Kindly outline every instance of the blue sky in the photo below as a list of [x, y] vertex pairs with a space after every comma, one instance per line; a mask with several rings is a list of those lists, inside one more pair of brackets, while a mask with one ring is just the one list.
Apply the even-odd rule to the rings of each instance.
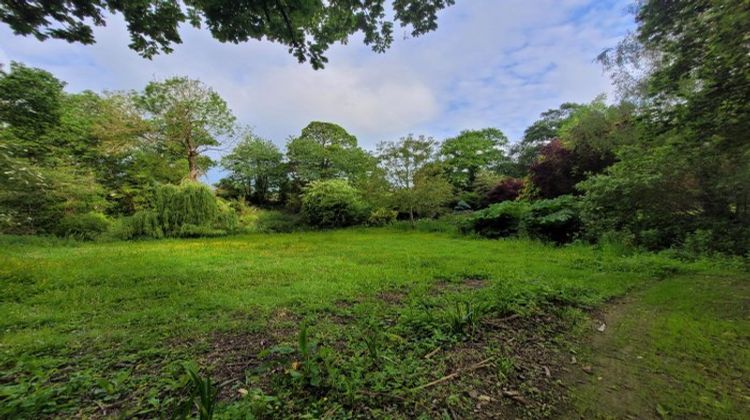
[[441, 140], [469, 128], [498, 127], [516, 141], [541, 112], [567, 101], [588, 102], [600, 93], [612, 94], [612, 85], [595, 58], [603, 49], [612, 46], [635, 26], [628, 9], [633, 0], [456, 0], [456, 5], [441, 12], [438, 30], [419, 38], [409, 38], [398, 28], [393, 48], [384, 54], [375, 54], [355, 35], [346, 46], [335, 46], [328, 52], [329, 62], [324, 70], [315, 71], [307, 64], [298, 64], [282, 45], [253, 41], [238, 45], [217, 43], [207, 32], [183, 27], [183, 42], [173, 53], [146, 60], [127, 48], [129, 37], [121, 18], [111, 18], [106, 28], [96, 29], [97, 44], [89, 46], [14, 36], [7, 26], [0, 24], [0, 62], [18, 61], [48, 70], [68, 83], [68, 91], [139, 89], [152, 80], [181, 75], [200, 79], [217, 90], [227, 101], [241, 123], [251, 126], [257, 134], [283, 146], [288, 136], [296, 134], [312, 119], [337, 122], [357, 136], [361, 145], [371, 150], [378, 141], [395, 139], [409, 133], [432, 135]]

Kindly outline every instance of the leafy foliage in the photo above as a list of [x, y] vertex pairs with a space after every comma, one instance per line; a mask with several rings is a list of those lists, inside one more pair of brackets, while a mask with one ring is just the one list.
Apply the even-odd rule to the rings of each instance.
[[143, 237], [159, 238], [166, 237], [182, 237], [211, 236], [223, 234], [236, 230], [238, 223], [236, 214], [228, 205], [220, 205], [208, 187], [196, 183], [188, 182], [179, 186], [167, 185], [158, 186], [154, 191], [150, 207], [146, 210], [142, 210], [123, 220], [117, 234], [123, 239]]
[[516, 144], [511, 148], [511, 153], [515, 159], [516, 167], [514, 176], [523, 176], [533, 162], [539, 152], [541, 147], [553, 140], [560, 137], [560, 130], [563, 125], [570, 117], [572, 113], [580, 107], [580, 104], [570, 103], [565, 103], [556, 109], [550, 109], [544, 112], [540, 115], [540, 119], [536, 121], [525, 130], [523, 137], [520, 142]]
[[354, 183], [364, 180], [369, 172], [374, 168], [374, 161], [366, 152], [357, 146], [357, 139], [343, 128], [336, 124], [324, 122], [311, 122], [302, 131], [299, 137], [291, 139], [287, 145], [287, 155], [291, 175], [297, 184], [297, 188], [301, 188], [313, 181], [334, 179], [338, 178], [347, 180]]
[[372, 226], [383, 226], [388, 225], [395, 221], [398, 214], [398, 212], [396, 211], [380, 207], [373, 210], [367, 219], [367, 225]]
[[205, 159], [201, 161], [201, 153], [212, 147], [220, 144], [220, 137], [233, 133], [235, 119], [226, 103], [216, 92], [199, 81], [181, 77], [173, 77], [160, 82], [152, 82], [147, 85], [142, 95], [137, 97], [137, 104], [149, 120], [159, 141], [175, 153], [182, 153], [189, 166], [189, 179], [195, 181], [209, 162]]
[[573, 174], [573, 153], [559, 139], [555, 139], [540, 148], [539, 155], [529, 168], [529, 178], [535, 190], [541, 198], [553, 198], [558, 196], [572, 193], [577, 182]]
[[580, 231], [582, 226], [578, 201], [574, 196], [561, 196], [554, 199], [539, 200], [531, 202], [521, 201], [506, 201], [492, 205], [485, 209], [474, 214], [468, 221], [468, 227], [471, 231], [490, 238], [495, 238], [519, 235], [550, 241], [560, 244], [572, 241]]
[[[748, 143], [741, 140], [750, 129], [749, 87], [746, 76], [750, 65], [745, 36], [750, 28], [750, 7], [747, 2], [721, 1], [671, 2], [651, 1], [640, 3], [635, 10], [638, 27], [635, 33], [616, 48], [605, 52], [600, 59], [613, 71], [616, 79], [625, 82], [625, 93], [634, 97], [641, 106], [641, 131], [638, 144], [623, 148], [618, 154], [620, 161], [605, 174], [585, 182], [587, 217], [594, 231], [599, 232], [607, 226], [631, 231], [643, 246], [658, 248], [680, 243], [688, 233], [719, 226], [720, 236], [739, 237], [750, 227], [750, 172]], [[744, 254], [748, 250], [739, 242], [735, 245], [721, 248]]]
[[366, 207], [357, 190], [350, 185], [344, 180], [313, 181], [305, 191], [302, 200], [302, 212], [311, 225], [325, 228], [350, 226], [364, 220]]
[[489, 238], [496, 238], [510, 236], [517, 234], [522, 230], [522, 221], [529, 211], [530, 203], [523, 201], [506, 201], [496, 204], [494, 204], [483, 210], [477, 212], [469, 219], [468, 223], [469, 227], [472, 231]]
[[503, 148], [509, 143], [507, 138], [498, 128], [487, 128], [480, 130], [469, 130], [461, 132], [458, 136], [444, 140], [440, 148], [440, 152], [448, 178], [456, 188], [467, 190], [472, 186], [479, 170], [495, 169], [508, 159], [505, 155]]
[[247, 134], [245, 138], [228, 154], [221, 159], [222, 166], [230, 172], [229, 176], [224, 179], [225, 184], [232, 188], [237, 194], [236, 198], [250, 198], [254, 203], [262, 204], [269, 201], [271, 192], [280, 190], [284, 176], [282, 162], [282, 154], [272, 142]]
[[212, 420], [218, 399], [219, 389], [212, 382], [210, 377], [203, 377], [190, 366], [185, 366], [190, 380], [190, 388], [194, 405], [198, 413], [199, 420]]
[[394, 207], [403, 213], [408, 215], [410, 220], [414, 222], [415, 217], [422, 217], [433, 218], [438, 216], [447, 211], [447, 207], [454, 197], [452, 185], [443, 175], [444, 171], [440, 165], [436, 164], [429, 164], [421, 168], [415, 175], [413, 180], [414, 184], [411, 188], [394, 189], [392, 197]]
[[422, 135], [416, 137], [411, 134], [396, 141], [385, 141], [378, 144], [377, 151], [377, 155], [380, 165], [386, 172], [387, 178], [393, 186], [399, 189], [409, 189], [414, 186], [415, 178], [418, 171], [433, 160], [437, 141], [431, 137], [427, 137]]
[[436, 141], [431, 137], [409, 135], [396, 141], [382, 142], [378, 145], [378, 160], [393, 188], [390, 198], [392, 207], [402, 213], [407, 214], [412, 223], [416, 217], [434, 217], [441, 213], [452, 198], [452, 187], [443, 175], [444, 169], [434, 162], [434, 157]]
[[517, 199], [521, 193], [524, 187], [524, 180], [510, 177], [506, 177], [489, 190], [483, 200], [486, 206], [487, 205], [504, 202], [505, 201], [511, 201]]
[[331, 45], [338, 42], [345, 43], [354, 33], [364, 33], [364, 43], [377, 52], [383, 52], [392, 44], [394, 20], [404, 26], [411, 25], [411, 36], [422, 35], [437, 28], [437, 12], [453, 4], [455, 0], [393, 0], [391, 6], [394, 12], [393, 19], [389, 19], [384, 0], [365, 2], [327, 2], [302, 0], [268, 1], [191, 0], [183, 3], [170, 1], [123, 2], [114, 0], [79, 0], [72, 2], [54, 2], [32, 3], [3, 0], [0, 4], [0, 20], [8, 24], [16, 34], [34, 36], [40, 40], [51, 38], [86, 44], [95, 43], [92, 26], [105, 26], [109, 13], [122, 13], [132, 39], [130, 48], [149, 58], [161, 52], [172, 52], [172, 45], [183, 42], [177, 27], [186, 22], [197, 28], [205, 25], [217, 41], [236, 43], [245, 42], [251, 39], [266, 40], [288, 46], [290, 52], [301, 62], [309, 60], [315, 70], [321, 68], [328, 61], [324, 54]]
[[92, 240], [96, 238], [109, 230], [111, 222], [105, 215], [100, 213], [90, 212], [90, 213], [66, 215], [61, 219], [57, 228], [58, 235], [83, 240]]
[[528, 209], [528, 213], [524, 215], [522, 222], [522, 229], [527, 236], [550, 241], [560, 244], [572, 241], [581, 230], [582, 226], [578, 198], [571, 196], [562, 196], [552, 199], [535, 201]]
[[20, 63], [11, 61], [9, 73], [0, 68], [0, 121], [7, 125], [16, 138], [32, 144], [20, 146], [15, 152], [21, 157], [30, 157], [38, 160], [43, 158], [44, 145], [34, 144], [38, 138], [53, 127], [59, 122], [64, 83], [55, 78], [51, 73], [40, 69], [30, 68]]

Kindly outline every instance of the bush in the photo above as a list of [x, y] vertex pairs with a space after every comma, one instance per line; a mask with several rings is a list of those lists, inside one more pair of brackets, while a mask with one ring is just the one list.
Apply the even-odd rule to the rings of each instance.
[[552, 198], [563, 195], [574, 193], [574, 187], [578, 180], [573, 178], [574, 157], [572, 151], [565, 147], [559, 139], [555, 139], [540, 148], [539, 154], [529, 168], [529, 178], [540, 198]]
[[507, 177], [491, 188], [484, 198], [484, 204], [485, 206], [506, 201], [516, 200], [524, 188], [524, 180], [510, 177]]
[[742, 226], [738, 226], [730, 222], [717, 222], [713, 223], [707, 223], [701, 228], [697, 229], [685, 236], [681, 246], [683, 250], [693, 256], [699, 256], [715, 254], [742, 255], [750, 248], [750, 229]]
[[489, 238], [497, 238], [520, 234], [539, 239], [561, 243], [569, 242], [580, 232], [581, 224], [578, 207], [578, 202], [573, 196], [562, 196], [554, 199], [533, 202], [519, 201], [507, 201], [492, 205], [486, 209], [475, 213], [468, 221], [467, 230], [472, 231]]
[[305, 228], [304, 224], [299, 215], [285, 211], [258, 209], [254, 209], [253, 211], [243, 214], [241, 222], [242, 229], [249, 232], [268, 233], [284, 233], [297, 231]]
[[161, 185], [155, 190], [153, 208], [156, 213], [160, 226], [166, 236], [178, 236], [183, 225], [188, 224], [197, 226], [210, 225], [216, 220], [219, 212], [218, 202], [209, 188], [202, 184], [189, 182], [179, 186], [169, 185]]
[[110, 220], [103, 214], [95, 212], [88, 212], [90, 213], [67, 215], [60, 220], [57, 230], [58, 236], [69, 237], [81, 240], [91, 240], [95, 239], [110, 228], [111, 224]]
[[139, 211], [134, 214], [119, 221], [112, 230], [112, 236], [122, 239], [130, 239], [142, 237], [152, 238], [214, 236], [234, 232], [239, 228], [239, 219], [235, 212], [228, 203], [216, 199], [211, 191], [207, 186], [196, 183], [187, 183], [180, 186], [164, 185], [157, 187], [153, 195], [152, 203], [149, 209]]
[[126, 240], [143, 237], [159, 239], [165, 236], [157, 215], [154, 211], [148, 210], [143, 210], [135, 213], [131, 216], [120, 219], [115, 225], [111, 232], [112, 236], [116, 238]]
[[356, 189], [343, 180], [328, 180], [326, 181], [314, 181], [305, 191], [302, 200], [302, 212], [308, 222], [314, 226], [327, 228], [348, 226], [356, 224], [362, 221], [366, 213], [365, 205]]
[[528, 212], [523, 216], [522, 225], [523, 230], [528, 236], [545, 240], [552, 241], [559, 244], [572, 241], [581, 230], [582, 225], [580, 215], [579, 202], [574, 196], [561, 196], [555, 199], [541, 200], [532, 203]]
[[218, 209], [215, 220], [213, 223], [213, 228], [227, 233], [233, 233], [238, 231], [240, 226], [239, 217], [237, 213], [230, 203], [220, 199], [217, 201]]
[[393, 223], [396, 219], [398, 212], [390, 209], [380, 207], [373, 210], [370, 214], [367, 221], [367, 225], [372, 226], [384, 226]]
[[520, 201], [506, 201], [504, 202], [492, 205], [486, 209], [477, 212], [468, 220], [468, 229], [488, 238], [496, 238], [514, 235], [518, 233], [522, 226], [522, 222], [524, 218], [529, 211], [530, 206], [528, 202]]

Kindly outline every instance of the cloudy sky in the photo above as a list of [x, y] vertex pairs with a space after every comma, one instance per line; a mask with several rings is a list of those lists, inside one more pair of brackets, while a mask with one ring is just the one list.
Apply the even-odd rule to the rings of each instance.
[[0, 62], [18, 61], [48, 70], [68, 83], [68, 91], [139, 89], [152, 80], [180, 74], [199, 79], [216, 89], [227, 101], [241, 123], [251, 126], [257, 134], [283, 146], [288, 136], [296, 134], [311, 120], [335, 121], [357, 136], [362, 146], [371, 150], [379, 140], [394, 139], [409, 133], [433, 135], [440, 140], [468, 128], [499, 127], [514, 141], [541, 112], [567, 101], [589, 102], [598, 94], [613, 91], [610, 82], [594, 58], [605, 48], [612, 46], [635, 24], [627, 9], [632, 0], [457, 0], [456, 5], [441, 12], [438, 30], [419, 38], [409, 38], [399, 29], [392, 49], [384, 54], [375, 54], [355, 37], [345, 46], [335, 46], [327, 53], [330, 61], [324, 70], [315, 71], [307, 64], [298, 64], [283, 45], [254, 41], [238, 45], [217, 43], [208, 32], [185, 27], [182, 31], [183, 41], [172, 54], [145, 60], [128, 48], [129, 38], [122, 19], [111, 18], [107, 27], [96, 30], [96, 45], [86, 46], [14, 36], [7, 26], [0, 22]]

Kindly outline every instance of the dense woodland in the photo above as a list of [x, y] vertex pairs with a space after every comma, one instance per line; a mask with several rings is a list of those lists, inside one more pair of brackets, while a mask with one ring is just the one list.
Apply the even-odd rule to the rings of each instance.
[[[250, 229], [280, 230], [387, 224], [397, 220], [448, 218], [463, 230], [491, 237], [523, 235], [561, 243], [575, 240], [624, 242], [650, 249], [678, 248], [695, 252], [747, 253], [750, 239], [750, 149], [746, 140], [750, 127], [750, 55], [746, 52], [750, 18], [745, 2], [722, 1], [685, 3], [647, 2], [637, 12], [638, 30], [599, 58], [620, 87], [621, 97], [615, 104], [598, 97], [588, 104], [566, 103], [545, 112], [513, 143], [497, 128], [464, 130], [442, 141], [414, 134], [380, 143], [375, 150], [364, 150], [345, 128], [330, 122], [312, 122], [288, 140], [284, 149], [236, 124], [236, 117], [218, 94], [200, 81], [179, 77], [149, 83], [140, 92], [66, 92], [64, 82], [46, 71], [11, 62], [0, 74], [0, 158], [3, 174], [0, 196], [0, 230], [13, 234], [50, 234], [86, 239], [102, 238], [183, 237], [227, 234]], [[211, 189], [199, 182], [200, 175], [218, 164], [228, 174]], [[224, 157], [214, 162], [206, 152], [216, 150]]]

